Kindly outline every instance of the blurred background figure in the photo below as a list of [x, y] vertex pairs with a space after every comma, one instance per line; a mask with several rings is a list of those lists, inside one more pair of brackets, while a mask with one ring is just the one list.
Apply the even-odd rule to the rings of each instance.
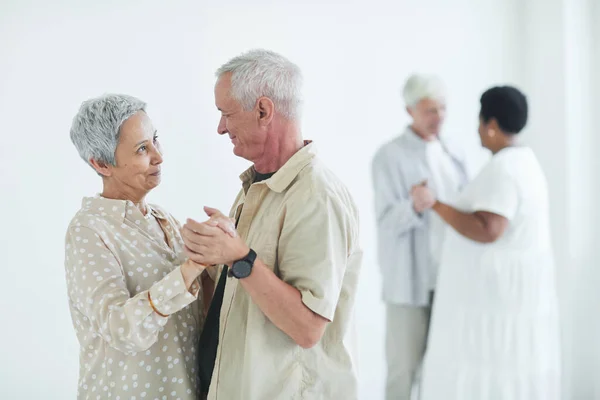
[[546, 178], [532, 149], [517, 145], [517, 135], [525, 126], [529, 115], [526, 97], [517, 89], [506, 86], [489, 89], [481, 97], [479, 133], [483, 146], [492, 152], [493, 158], [459, 196], [453, 206], [440, 199], [426, 186], [416, 186], [411, 190], [417, 204], [433, 204], [433, 210], [450, 226], [443, 251], [429, 343], [423, 369], [422, 400], [551, 400], [560, 398], [560, 350], [557, 297], [555, 287], [553, 254], [550, 237], [549, 204]]
[[418, 74], [410, 76], [404, 85], [403, 94], [407, 111], [412, 119], [411, 125], [405, 128], [403, 133], [380, 148], [375, 155], [372, 166], [378, 238], [378, 257], [383, 280], [383, 299], [386, 304], [386, 350], [387, 366], [386, 399], [408, 399], [424, 353], [441, 248], [444, 237], [445, 224], [438, 216], [427, 211], [433, 204], [433, 199], [424, 197], [415, 198], [411, 194], [411, 188], [415, 185], [426, 185], [434, 191], [439, 198], [448, 201], [454, 198], [468, 179], [467, 163], [463, 151], [440, 137], [446, 113], [445, 87], [438, 77]]

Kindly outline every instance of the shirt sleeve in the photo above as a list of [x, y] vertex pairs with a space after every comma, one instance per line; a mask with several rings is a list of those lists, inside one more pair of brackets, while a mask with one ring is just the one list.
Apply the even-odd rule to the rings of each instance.
[[415, 228], [423, 226], [423, 221], [421, 217], [414, 209], [414, 205], [408, 192], [405, 187], [406, 185], [399, 171], [399, 166], [394, 164], [393, 160], [389, 159], [387, 153], [381, 152], [375, 156], [372, 165], [372, 177], [376, 217], [377, 225], [386, 232], [397, 237], [405, 234]]
[[336, 309], [353, 241], [353, 236], [357, 229], [356, 224], [349, 211], [333, 198], [313, 193], [312, 195], [304, 196], [301, 202], [288, 208], [278, 246], [278, 262], [281, 279], [298, 289], [301, 293], [303, 303], [314, 312], [331, 321]]
[[485, 211], [505, 217], [510, 221], [514, 218], [517, 212], [519, 204], [519, 193], [517, 185], [514, 179], [505, 171], [495, 165], [495, 168], [491, 168], [476, 178], [476, 190], [472, 191], [471, 202], [472, 206], [471, 209], [475, 211]]
[[92, 329], [114, 348], [128, 354], [146, 350], [157, 341], [159, 330], [166, 324], [169, 317], [163, 317], [154, 312], [148, 298], [149, 294], [156, 309], [161, 313], [167, 315], [177, 312], [196, 300], [199, 287], [196, 283], [192, 289], [194, 296], [186, 289], [180, 267], [178, 267], [148, 289], [131, 297], [125, 281], [125, 270], [135, 268], [136, 264], [123, 266], [95, 231], [86, 227], [70, 227], [67, 233], [66, 242], [66, 273], [68, 293], [72, 311], [78, 311], [91, 322]]

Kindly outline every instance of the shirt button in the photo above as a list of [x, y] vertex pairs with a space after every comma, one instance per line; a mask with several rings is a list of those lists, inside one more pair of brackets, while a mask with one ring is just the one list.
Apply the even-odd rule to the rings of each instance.
[[164, 297], [163, 296], [159, 296], [158, 300], [159, 302], [163, 302], [164, 301]]

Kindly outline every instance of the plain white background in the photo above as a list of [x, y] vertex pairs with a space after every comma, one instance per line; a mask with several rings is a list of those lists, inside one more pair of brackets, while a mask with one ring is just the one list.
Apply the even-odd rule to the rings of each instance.
[[[148, 197], [182, 219], [189, 217], [202, 218], [203, 204], [228, 210], [239, 188], [238, 174], [249, 165], [232, 154], [230, 141], [215, 134], [219, 116], [213, 104], [214, 70], [231, 57], [258, 46], [280, 52], [301, 66], [305, 77], [303, 135], [316, 141], [322, 157], [349, 187], [361, 211], [364, 261], [355, 309], [360, 349], [360, 399], [383, 399], [385, 367], [384, 356], [384, 307], [380, 300], [380, 278], [377, 264], [369, 162], [377, 147], [399, 133], [408, 122], [399, 91], [407, 75], [415, 71], [438, 73], [448, 85], [448, 117], [445, 133], [462, 139], [465, 145], [477, 151], [477, 119], [479, 94], [490, 86], [502, 83], [521, 84], [532, 100], [532, 123], [523, 137], [536, 149], [551, 181], [555, 238], [561, 263], [561, 303], [565, 316], [565, 399], [594, 399], [594, 372], [599, 354], [593, 340], [598, 326], [592, 284], [600, 275], [593, 270], [591, 250], [573, 264], [571, 255], [585, 251], [570, 244], [592, 244], [597, 218], [592, 207], [599, 194], [591, 143], [580, 139], [592, 137], [591, 113], [600, 85], [590, 72], [600, 62], [589, 54], [600, 32], [591, 35], [592, 1], [577, 0], [570, 21], [564, 19], [566, 0], [512, 0], [294, 1], [222, 1], [215, 3], [184, 1], [56, 2], [3, 0], [0, 4], [0, 161], [3, 222], [0, 237], [3, 265], [0, 388], [0, 398], [75, 399], [77, 379], [78, 347], [69, 316], [63, 270], [65, 228], [84, 197], [101, 191], [101, 181], [78, 156], [68, 137], [71, 120], [82, 100], [107, 92], [124, 92], [144, 99], [164, 146], [163, 183]], [[569, 65], [566, 43], [584, 43]], [[552, 35], [553, 20], [539, 14], [551, 9], [563, 28]], [[586, 216], [576, 214], [578, 198], [585, 198]], [[580, 236], [567, 236], [565, 225], [573, 218], [581, 225], [567, 227]], [[579, 173], [584, 149], [587, 173]], [[572, 87], [589, 88], [580, 92], [565, 93]], [[549, 55], [562, 63], [546, 65]], [[568, 190], [577, 190], [577, 195], [564, 195]], [[595, 81], [597, 91], [588, 90]]]

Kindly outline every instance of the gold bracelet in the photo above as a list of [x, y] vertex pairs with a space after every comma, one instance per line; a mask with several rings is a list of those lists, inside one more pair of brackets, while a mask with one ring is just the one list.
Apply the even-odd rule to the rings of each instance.
[[148, 291], [148, 300], [151, 307], [155, 313], [162, 317], [168, 317], [169, 315], [162, 314], [162, 313], [157, 310], [151, 298], [150, 291]]

